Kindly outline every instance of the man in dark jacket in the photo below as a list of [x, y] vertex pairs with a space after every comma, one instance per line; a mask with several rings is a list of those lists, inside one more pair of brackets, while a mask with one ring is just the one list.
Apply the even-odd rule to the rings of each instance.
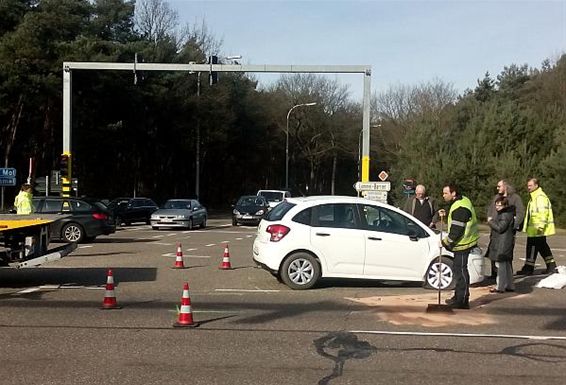
[[[520, 231], [525, 217], [525, 207], [520, 196], [515, 192], [515, 188], [505, 179], [501, 179], [497, 184], [497, 194], [493, 197], [487, 210], [487, 218], [494, 218], [497, 216], [497, 212], [495, 203], [498, 198], [502, 197], [506, 197], [508, 201], [508, 206], [513, 209], [514, 222], [513, 227], [515, 231]], [[495, 279], [497, 275], [497, 269], [494, 262], [492, 260], [491, 269], [491, 278]], [[485, 257], [489, 257], [489, 248], [488, 253]]]
[[445, 300], [450, 307], [460, 309], [469, 309], [469, 285], [470, 281], [468, 269], [468, 260], [471, 249], [476, 246], [479, 238], [478, 223], [473, 205], [469, 199], [461, 194], [455, 185], [450, 184], [443, 187], [443, 198], [446, 202], [450, 202], [450, 208], [447, 214], [444, 209], [438, 210], [441, 217], [447, 217], [448, 233], [447, 237], [441, 240], [441, 245], [454, 253], [454, 263], [453, 268], [456, 284], [453, 298]]
[[488, 224], [491, 229], [489, 248], [488, 254], [490, 259], [496, 264], [497, 270], [496, 287], [491, 289], [490, 292], [495, 293], [502, 293], [506, 291], [514, 291], [512, 263], [515, 239], [514, 218], [514, 208], [510, 206], [507, 198], [503, 196], [496, 198], [495, 205], [497, 213], [495, 218], [488, 217]]
[[418, 184], [415, 189], [415, 196], [411, 198], [407, 199], [406, 203], [404, 207], [404, 211], [412, 215], [427, 226], [431, 228], [435, 228], [435, 224], [438, 220], [438, 209], [436, 201], [434, 199], [427, 196], [425, 186]]

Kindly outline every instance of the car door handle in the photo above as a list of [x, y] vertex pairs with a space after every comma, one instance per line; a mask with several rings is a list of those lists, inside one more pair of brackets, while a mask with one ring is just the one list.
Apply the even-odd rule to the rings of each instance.
[[328, 233], [317, 233], [319, 232], [315, 233], [317, 236], [324, 236], [322, 237], [330, 236], [330, 234]]
[[369, 240], [381, 241], [382, 239], [383, 238], [375, 237], [368, 237]]

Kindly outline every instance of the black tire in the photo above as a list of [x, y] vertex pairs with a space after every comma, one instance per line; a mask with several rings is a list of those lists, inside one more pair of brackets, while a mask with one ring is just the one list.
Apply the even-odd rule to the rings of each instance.
[[121, 216], [116, 216], [115, 223], [116, 227], [118, 227], [122, 225], [123, 221]]
[[[441, 257], [441, 263], [440, 278], [442, 283], [441, 290], [448, 290], [453, 289], [455, 285], [454, 274], [453, 259], [446, 257]], [[438, 290], [438, 258], [435, 258], [429, 266], [425, 275], [425, 279], [424, 286], [427, 289], [433, 289]]]
[[207, 217], [205, 216], [201, 224], [200, 223], [200, 228], [202, 229], [206, 228], [207, 224]]
[[155, 226], [152, 226], [152, 229], [155, 230], [159, 230], [159, 227]]
[[321, 276], [321, 269], [317, 260], [310, 254], [303, 252], [296, 252], [288, 257], [283, 263], [279, 274], [283, 283], [295, 290], [311, 289], [317, 282]]
[[237, 226], [238, 224], [237, 220], [234, 218], [232, 220], [232, 226]]
[[61, 233], [61, 238], [67, 242], [76, 243], [82, 243], [85, 237], [85, 232], [82, 226], [74, 222], [70, 222], [63, 226]]
[[193, 219], [191, 218], [190, 217], [187, 228], [188, 230], [192, 230], [193, 228]]

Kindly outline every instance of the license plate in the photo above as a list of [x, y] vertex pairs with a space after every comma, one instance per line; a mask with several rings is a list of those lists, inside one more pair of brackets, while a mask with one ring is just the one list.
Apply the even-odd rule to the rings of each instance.
[[249, 215], [243, 215], [242, 218], [245, 219], [250, 219], [253, 218]]
[[169, 223], [173, 222], [173, 220], [168, 218], [164, 218], [160, 221], [164, 222]]

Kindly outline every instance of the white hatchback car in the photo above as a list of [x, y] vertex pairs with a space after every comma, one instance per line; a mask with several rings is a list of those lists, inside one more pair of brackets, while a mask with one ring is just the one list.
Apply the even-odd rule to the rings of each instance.
[[[260, 223], [253, 247], [253, 260], [279, 278], [292, 289], [307, 289], [313, 287], [323, 277], [424, 282], [425, 287], [446, 289], [454, 286], [452, 253], [443, 248], [440, 264], [438, 260], [440, 235], [424, 225], [412, 216], [397, 208], [363, 198], [339, 196], [314, 196], [305, 198], [288, 198], [274, 208]], [[470, 284], [483, 281], [484, 260], [480, 248], [474, 248], [470, 254], [469, 262]]]

